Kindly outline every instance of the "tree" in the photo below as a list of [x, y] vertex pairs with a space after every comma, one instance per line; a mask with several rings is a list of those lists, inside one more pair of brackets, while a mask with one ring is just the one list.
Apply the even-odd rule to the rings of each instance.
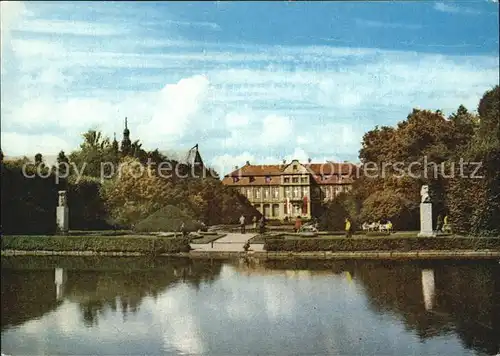
[[65, 155], [64, 151], [61, 150], [58, 155], [57, 160], [57, 170], [60, 175], [64, 176], [68, 173], [67, 172], [69, 165], [69, 160], [67, 156]]
[[[478, 106], [479, 120], [478, 127], [469, 145], [461, 150], [457, 155], [463, 158], [465, 162], [475, 162], [475, 164], [467, 165], [462, 175], [458, 167], [456, 167], [455, 175], [450, 181], [448, 194], [450, 219], [454, 230], [460, 233], [481, 236], [500, 236], [500, 141], [499, 137], [500, 125], [499, 110], [500, 90], [497, 86], [491, 90], [486, 92], [481, 99]], [[479, 172], [474, 172], [479, 163], [480, 167]]]
[[35, 156], [35, 165], [37, 166], [42, 164], [43, 162], [43, 157], [41, 153], [37, 153]]
[[94, 130], [90, 130], [82, 135], [84, 140], [79, 149], [71, 153], [69, 159], [80, 172], [83, 171], [83, 175], [99, 178], [101, 177], [101, 168], [105, 170], [103, 173], [107, 176], [111, 175], [112, 173], [117, 171], [119, 160], [118, 152], [115, 152], [109, 138], [103, 136], [102, 133]]
[[172, 192], [172, 188], [169, 183], [156, 175], [153, 170], [143, 165], [136, 159], [128, 157], [123, 160], [122, 164], [121, 175], [117, 176], [113, 179], [105, 181], [102, 187], [102, 195], [105, 200], [110, 216], [114, 222], [129, 226], [145, 218], [168, 203], [176, 202]]
[[358, 224], [359, 206], [357, 205], [353, 195], [349, 193], [340, 193], [331, 201], [326, 204], [323, 208], [323, 212], [319, 220], [320, 229], [332, 231], [343, 231], [345, 227], [345, 219], [349, 217], [353, 230]]
[[363, 202], [363, 206], [361, 212], [360, 220], [364, 222], [377, 222], [383, 220], [389, 220], [394, 224], [395, 228], [415, 228], [417, 225], [417, 216], [415, 207], [413, 206], [413, 202], [407, 200], [400, 195], [390, 190], [383, 190], [385, 191], [374, 192]]

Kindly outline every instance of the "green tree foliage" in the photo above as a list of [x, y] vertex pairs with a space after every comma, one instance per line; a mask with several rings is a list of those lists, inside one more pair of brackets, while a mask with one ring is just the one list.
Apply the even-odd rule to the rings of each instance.
[[[466, 162], [476, 162], [465, 166], [462, 173], [459, 167], [455, 167], [455, 177], [450, 180], [448, 196], [450, 216], [454, 231], [461, 233], [482, 236], [500, 236], [500, 141], [499, 137], [500, 125], [499, 107], [500, 97], [500, 90], [497, 86], [491, 90], [486, 92], [481, 99], [478, 106], [479, 120], [478, 127], [469, 145], [457, 153], [457, 157], [461, 157]], [[476, 171], [477, 164], [481, 167]]]
[[22, 166], [30, 160], [27, 158], [13, 162], [3, 162], [1, 166], [1, 214], [2, 232], [6, 234], [13, 234], [20, 233], [27, 234], [54, 233], [56, 226], [55, 214], [57, 202], [57, 187], [53, 176], [45, 179], [38, 176], [31, 178], [27, 178], [22, 171]]
[[129, 157], [125, 157], [121, 163], [120, 175], [116, 175], [113, 179], [107, 180], [103, 183], [101, 194], [106, 203], [112, 221], [117, 224], [124, 225], [131, 225], [145, 218], [160, 208], [168, 202], [174, 199], [169, 182], [157, 176], [154, 171], [149, 168], [144, 166], [136, 159]]
[[60, 151], [57, 158], [57, 173], [62, 176], [66, 176], [67, 173], [68, 175], [69, 163], [69, 158], [66, 156], [64, 151]]
[[353, 195], [346, 193], [340, 193], [331, 201], [326, 204], [323, 208], [323, 212], [319, 220], [319, 225], [321, 230], [336, 231], [343, 231], [345, 227], [345, 219], [350, 218], [352, 228], [355, 229], [359, 222], [359, 207]]

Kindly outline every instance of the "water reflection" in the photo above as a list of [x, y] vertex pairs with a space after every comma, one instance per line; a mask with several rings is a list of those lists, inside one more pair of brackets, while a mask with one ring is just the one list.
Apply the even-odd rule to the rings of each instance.
[[431, 269], [423, 269], [422, 272], [422, 289], [424, 300], [425, 309], [428, 311], [432, 310], [434, 302], [435, 292], [434, 271]]
[[206, 260], [175, 259], [171, 260], [60, 258], [16, 258], [2, 258], [2, 351], [11, 354], [180, 354], [359, 354], [472, 354], [476, 351], [494, 355], [499, 349], [500, 324], [499, 266], [488, 263], [408, 263], [309, 261], [284, 261], [266, 262], [249, 259], [228, 263]]

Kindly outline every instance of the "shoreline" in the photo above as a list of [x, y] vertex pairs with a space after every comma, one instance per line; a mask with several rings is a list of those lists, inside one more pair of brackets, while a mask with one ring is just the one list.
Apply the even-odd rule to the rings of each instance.
[[[197, 251], [174, 253], [164, 253], [156, 255], [156, 257], [181, 257], [215, 259], [246, 258], [253, 258], [265, 260], [298, 259], [310, 259], [325, 260], [344, 259], [383, 259], [387, 260], [400, 259], [422, 260], [437, 259], [500, 259], [500, 251], [492, 250], [433, 250], [400, 252], [396, 251], [368, 251], [338, 252], [321, 251], [309, 252], [281, 252], [251, 251], [246, 252], [242, 251]], [[1, 256], [92, 256], [115, 257], [133, 257], [148, 256], [148, 254], [139, 252], [106, 252], [84, 251], [49, 251], [39, 250], [35, 251], [19, 250], [1, 250]]]

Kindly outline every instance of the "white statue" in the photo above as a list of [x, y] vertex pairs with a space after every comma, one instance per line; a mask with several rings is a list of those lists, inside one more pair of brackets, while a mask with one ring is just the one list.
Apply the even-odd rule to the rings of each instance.
[[428, 185], [423, 185], [421, 188], [420, 195], [421, 193], [421, 203], [429, 203], [431, 202], [429, 194], [429, 189]]
[[59, 206], [66, 206], [67, 204], [66, 195], [66, 191], [59, 191]]

